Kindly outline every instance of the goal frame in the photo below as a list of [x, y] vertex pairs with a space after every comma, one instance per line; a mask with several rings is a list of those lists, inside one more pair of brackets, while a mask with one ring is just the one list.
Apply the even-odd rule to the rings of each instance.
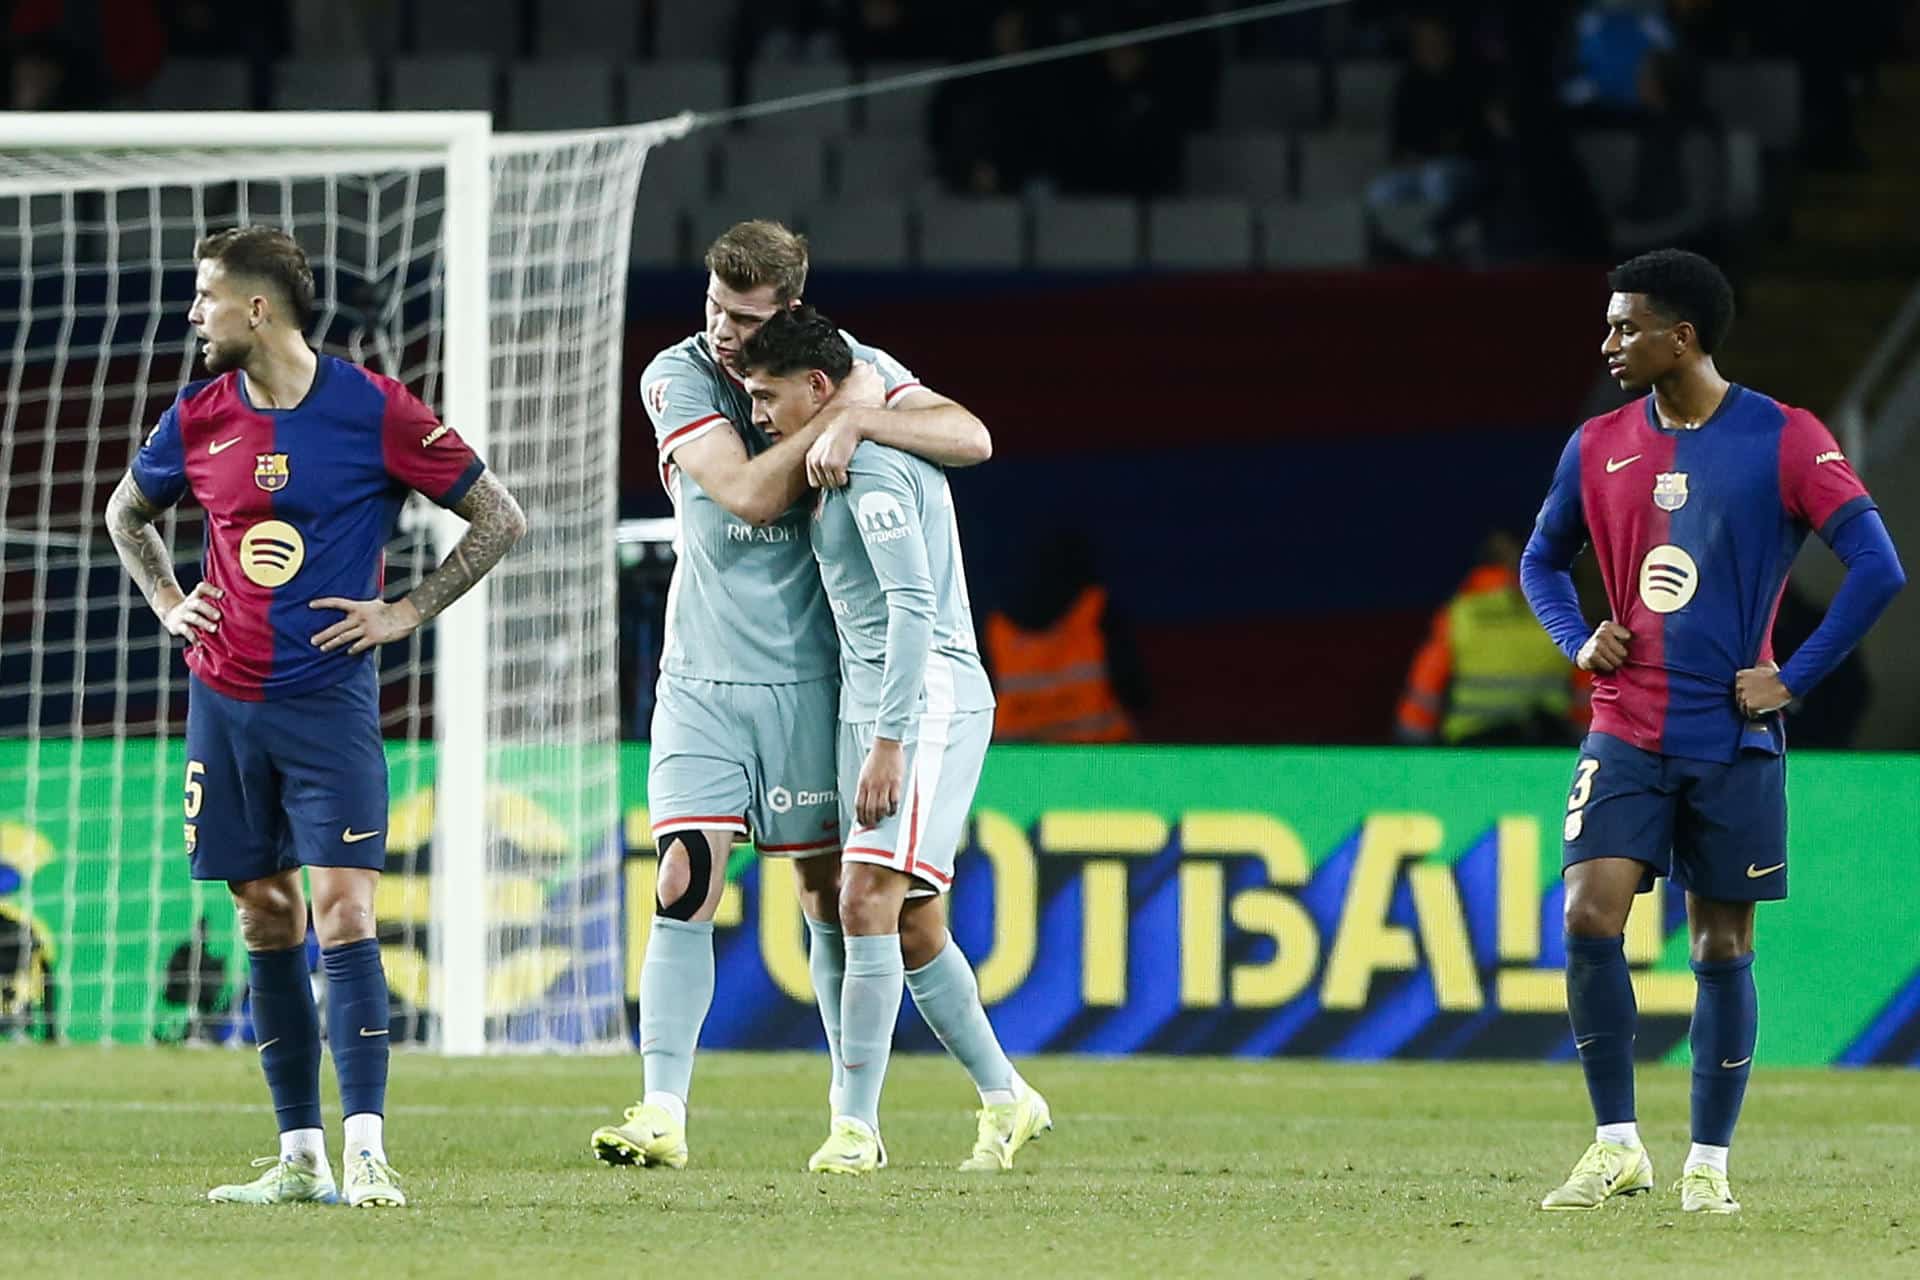
[[[385, 150], [445, 153], [446, 193], [442, 229], [444, 280], [442, 415], [484, 458], [489, 440], [489, 253], [492, 135], [490, 113], [477, 111], [399, 112], [10, 113], [6, 119], [6, 150], [172, 150], [228, 147], [375, 153]], [[486, 700], [472, 693], [488, 687], [489, 584], [484, 577], [436, 620], [434, 866], [430, 894], [431, 999], [438, 1018], [437, 1049], [452, 1056], [486, 1053], [486, 1007], [490, 921], [485, 822], [489, 750]], [[441, 510], [433, 525], [436, 553], [443, 558], [466, 529], [459, 517]], [[148, 186], [150, 177], [129, 178], [128, 186]], [[110, 189], [111, 177], [87, 185]]]

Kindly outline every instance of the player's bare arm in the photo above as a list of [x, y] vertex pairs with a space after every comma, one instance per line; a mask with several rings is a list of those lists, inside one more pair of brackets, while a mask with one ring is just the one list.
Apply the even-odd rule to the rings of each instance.
[[347, 616], [313, 636], [313, 643], [327, 652], [347, 645], [355, 655], [375, 646], [404, 638], [435, 616], [477, 583], [527, 531], [526, 517], [515, 498], [491, 471], [483, 471], [453, 510], [467, 521], [470, 527], [445, 560], [404, 598], [393, 602], [325, 597], [312, 601], [310, 608], [342, 610]]
[[221, 614], [215, 602], [225, 594], [220, 589], [201, 581], [190, 593], [183, 593], [175, 576], [172, 557], [154, 525], [162, 510], [148, 499], [130, 473], [124, 475], [108, 501], [106, 516], [112, 542], [125, 569], [170, 634], [190, 640], [198, 633], [216, 630]]
[[1628, 653], [1627, 646], [1632, 634], [1619, 623], [1610, 619], [1601, 623], [1581, 649], [1576, 659], [1576, 665], [1584, 670], [1601, 674], [1611, 674], [1626, 664]]
[[761, 454], [750, 458], [737, 432], [724, 429], [711, 431], [673, 451], [672, 463], [694, 479], [703, 491], [737, 518], [755, 526], [771, 524], [789, 510], [809, 489], [805, 464], [809, 450], [830, 423], [823, 413]]
[[944, 467], [968, 467], [988, 460], [992, 453], [991, 435], [979, 418], [957, 402], [924, 387], [910, 389], [890, 408], [847, 407], [838, 412], [807, 456], [808, 482], [818, 487], [844, 488], [849, 460], [862, 440], [870, 440], [917, 455]]

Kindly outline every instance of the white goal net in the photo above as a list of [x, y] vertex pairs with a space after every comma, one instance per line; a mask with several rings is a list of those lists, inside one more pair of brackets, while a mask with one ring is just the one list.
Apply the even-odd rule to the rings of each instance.
[[[624, 1036], [620, 909], [615, 532], [621, 349], [634, 196], [647, 149], [669, 130], [494, 137], [482, 115], [20, 117], [0, 144], [0, 349], [7, 351], [0, 465], [0, 1034], [123, 1042], [243, 1040], [246, 965], [224, 886], [189, 881], [181, 833], [185, 671], [179, 653], [121, 571], [102, 522], [105, 502], [144, 435], [198, 367], [187, 322], [196, 238], [225, 226], [263, 222], [288, 229], [306, 247], [317, 277], [316, 345], [400, 378], [473, 443], [527, 509], [530, 533], [485, 582], [419, 635], [378, 655], [394, 797], [378, 912], [397, 1037], [453, 1050], [612, 1045]], [[465, 525], [414, 496], [387, 551], [387, 598], [396, 598], [440, 560]], [[162, 525], [186, 585], [197, 580], [202, 518], [189, 498]]]

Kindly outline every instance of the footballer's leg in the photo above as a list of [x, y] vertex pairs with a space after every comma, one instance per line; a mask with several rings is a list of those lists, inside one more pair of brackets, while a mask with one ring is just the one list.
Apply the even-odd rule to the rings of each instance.
[[390, 1060], [391, 1008], [375, 921], [375, 893], [385, 863], [388, 816], [388, 768], [379, 729], [377, 682], [371, 665], [362, 673], [331, 687], [268, 705], [267, 715], [275, 722], [274, 759], [283, 777], [283, 801], [291, 842], [310, 877], [314, 926], [327, 985], [329, 1041], [344, 1114], [343, 1195], [351, 1207], [403, 1207], [407, 1201], [384, 1147], [384, 1110]]
[[841, 1046], [841, 1003], [845, 972], [845, 943], [839, 920], [840, 864], [838, 848], [796, 859], [796, 884], [809, 937], [808, 955], [809, 973], [830, 1054], [829, 1116], [838, 1115], [844, 1074]]
[[649, 809], [657, 852], [654, 913], [648, 931], [641, 974], [640, 1019], [643, 1089], [641, 1101], [625, 1109], [623, 1120], [594, 1130], [589, 1145], [596, 1158], [608, 1164], [682, 1168], [687, 1162], [687, 1107], [696, 1048], [714, 990], [713, 918], [725, 887], [727, 863], [734, 843], [747, 837], [753, 751], [752, 708], [740, 705], [738, 687], [665, 677], [660, 680], [652, 724], [648, 784]]
[[1593, 1210], [1613, 1196], [1639, 1194], [1652, 1188], [1652, 1168], [1636, 1127], [1633, 1051], [1638, 1014], [1624, 951], [1624, 928], [1636, 893], [1649, 883], [1650, 873], [1667, 869], [1651, 860], [1668, 856], [1671, 847], [1672, 805], [1664, 783], [1662, 758], [1596, 733], [1588, 737], [1575, 773], [1564, 826], [1566, 986], [1570, 1021], [1595, 1118], [1595, 1138], [1563, 1183], [1540, 1202], [1548, 1210]]
[[1740, 1211], [1728, 1181], [1728, 1156], [1749, 1079], [1757, 1040], [1757, 1002], [1753, 972], [1756, 903], [1787, 896], [1785, 771], [1782, 757], [1751, 753], [1730, 764], [1692, 763], [1694, 778], [1681, 811], [1675, 849], [1675, 881], [1687, 889], [1691, 966], [1696, 978], [1696, 1000], [1691, 1028], [1691, 1145], [1678, 1186], [1684, 1211], [1728, 1214]]
[[655, 908], [642, 965], [640, 998], [643, 1093], [641, 1101], [626, 1109], [622, 1122], [595, 1129], [590, 1142], [595, 1156], [607, 1164], [680, 1169], [687, 1164], [686, 1120], [695, 1052], [714, 989], [713, 919], [726, 883], [726, 864], [736, 832], [726, 829], [693, 829], [658, 833]]
[[841, 1007], [844, 1082], [830, 1136], [808, 1162], [809, 1171], [836, 1174], [862, 1174], [884, 1167], [885, 1157], [879, 1134], [879, 1104], [904, 988], [904, 968], [899, 930], [901, 912], [911, 880], [905, 873], [864, 862], [849, 862], [843, 867], [840, 912], [846, 947], [845, 976]]
[[335, 1200], [335, 1181], [327, 1162], [320, 1108], [320, 1033], [306, 949], [307, 909], [280, 802], [281, 784], [257, 721], [262, 704], [231, 700], [195, 680], [190, 684], [184, 804], [186, 840], [193, 879], [227, 881], [248, 955], [249, 1014], [279, 1129], [280, 1154], [253, 1162], [265, 1171], [249, 1182], [214, 1186], [207, 1198], [218, 1203], [265, 1204]]

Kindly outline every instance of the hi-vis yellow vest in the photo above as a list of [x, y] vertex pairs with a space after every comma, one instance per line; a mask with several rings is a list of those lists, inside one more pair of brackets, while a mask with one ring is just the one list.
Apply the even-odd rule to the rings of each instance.
[[1451, 744], [1512, 724], [1523, 723], [1536, 716], [1566, 719], [1572, 704], [1567, 658], [1540, 627], [1517, 585], [1499, 589], [1463, 592], [1448, 605], [1448, 632], [1452, 671], [1447, 693], [1447, 711], [1441, 727], [1441, 739]]

